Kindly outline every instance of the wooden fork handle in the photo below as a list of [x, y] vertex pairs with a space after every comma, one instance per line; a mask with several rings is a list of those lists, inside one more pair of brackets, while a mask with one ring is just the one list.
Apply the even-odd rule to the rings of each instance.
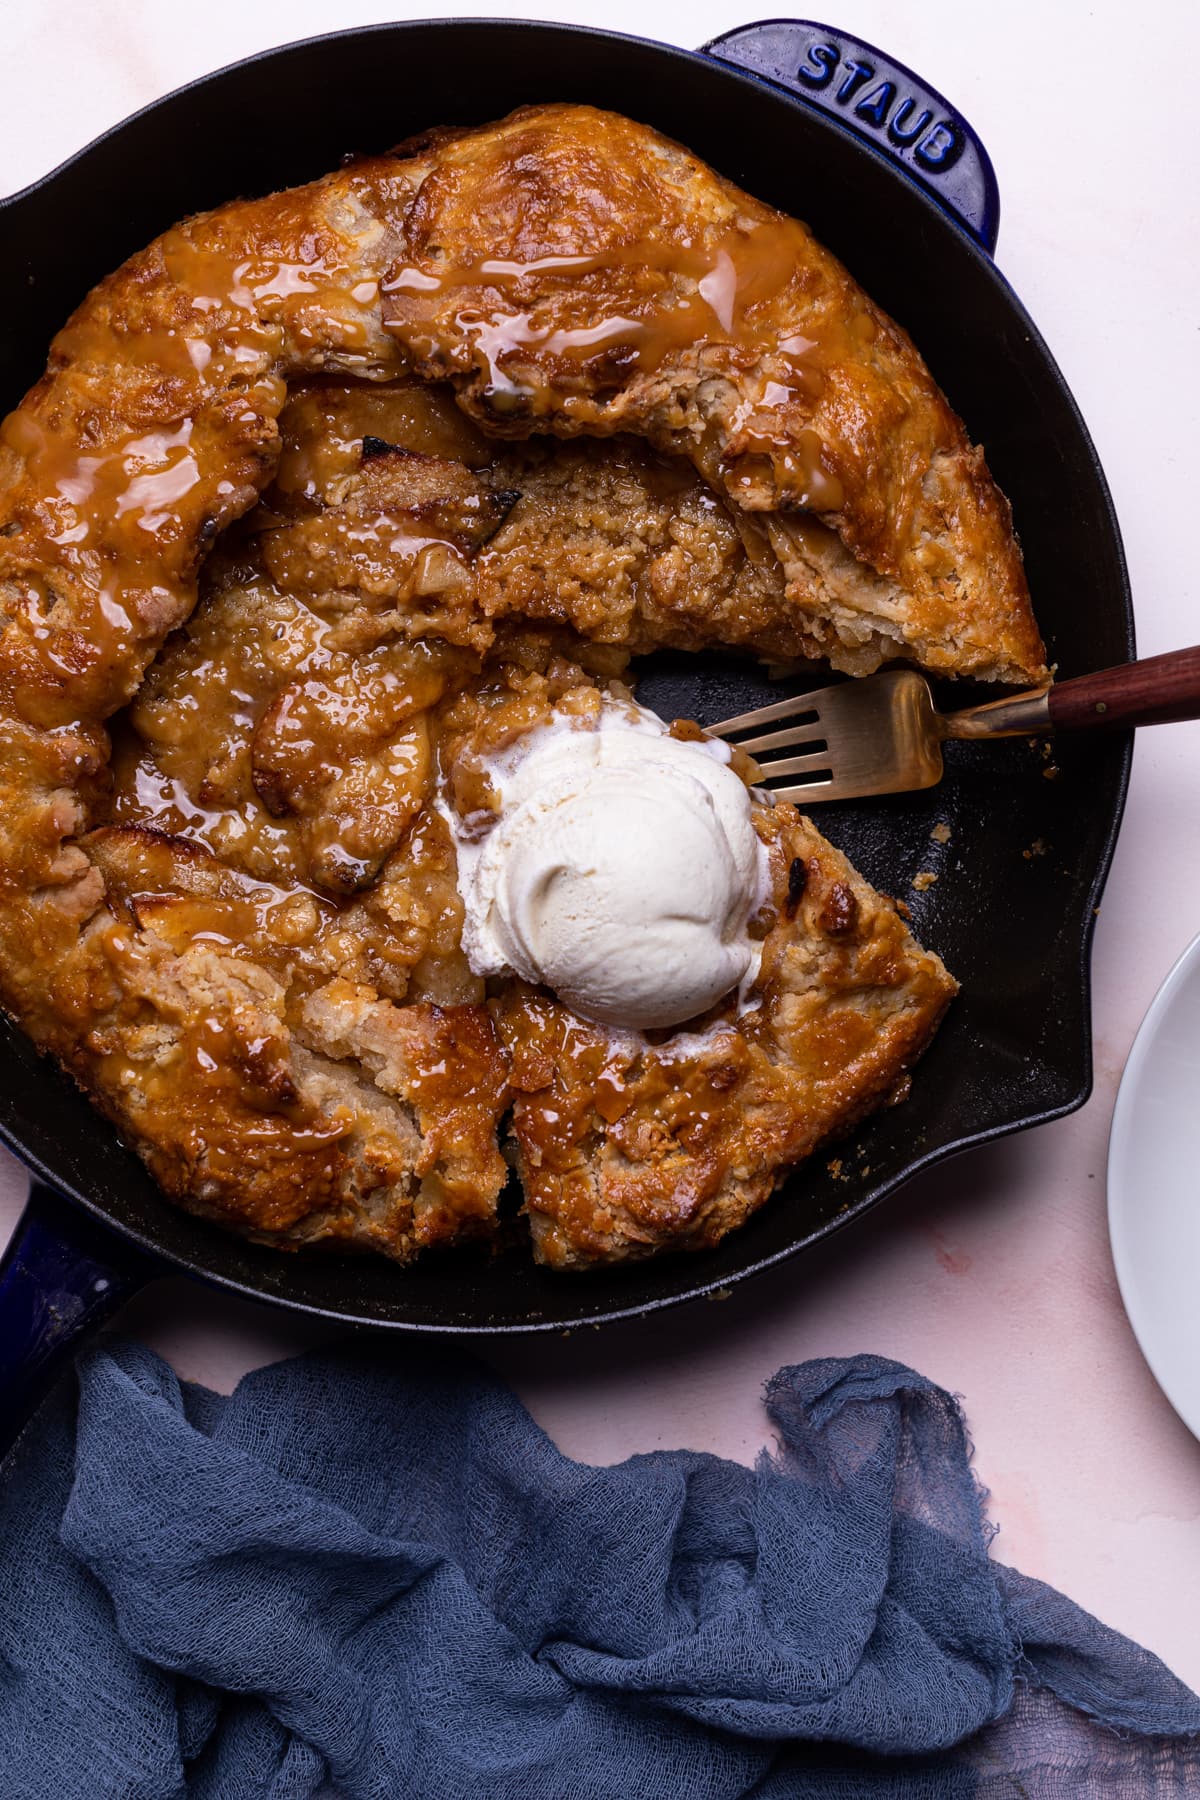
[[1048, 694], [1049, 723], [1054, 730], [1124, 728], [1200, 718], [1200, 645], [1168, 653], [1054, 684]]
[[1123, 728], [1200, 718], [1200, 645], [1064, 681], [1047, 688], [1009, 696], [938, 718], [937, 729], [942, 738], [975, 738], [1024, 735], [1054, 730]]

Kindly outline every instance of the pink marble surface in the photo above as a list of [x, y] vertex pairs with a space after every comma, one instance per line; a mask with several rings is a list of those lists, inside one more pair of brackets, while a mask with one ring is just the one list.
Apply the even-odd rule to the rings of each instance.
[[[1095, 955], [1096, 1093], [1075, 1117], [963, 1157], [911, 1185], [862, 1226], [730, 1297], [645, 1324], [500, 1345], [490, 1354], [566, 1452], [596, 1462], [682, 1442], [749, 1461], [765, 1438], [760, 1386], [780, 1363], [866, 1349], [904, 1360], [963, 1395], [999, 1535], [995, 1554], [1055, 1584], [1162, 1655], [1185, 1679], [1200, 1687], [1200, 1645], [1188, 1600], [1200, 1576], [1200, 1449], [1158, 1391], [1132, 1339], [1115, 1286], [1105, 1227], [1105, 1143], [1117, 1083], [1137, 1023], [1174, 958], [1200, 927], [1200, 834], [1196, 833], [1200, 724], [1147, 733], [1139, 748], [1127, 819], [1098, 927]], [[1097, 440], [1126, 535], [1144, 654], [1199, 639], [1193, 538], [1194, 432], [1200, 373], [1194, 298], [1200, 284], [1200, 200], [1169, 183], [1195, 163], [1190, 121], [1149, 79], [1108, 98], [1113, 56], [1146, 56], [1161, 72], [1193, 66], [1200, 48], [1198, 13], [1160, 0], [1139, 7], [1137, 44], [1130, 47], [1125, 6], [1055, 9], [1027, 0], [985, 10], [941, 0], [902, 10], [884, 0], [849, 0], [825, 9], [847, 28], [886, 46], [955, 98], [982, 133], [996, 161], [1005, 209], [999, 259], [1055, 349]], [[256, 49], [325, 28], [428, 13], [429, 6], [211, 1], [202, 10], [167, 8], [147, 0], [45, 0], [6, 21], [7, 102], [0, 120], [0, 188], [17, 189], [131, 109], [195, 74]], [[131, 1303], [122, 1320], [189, 1376], [228, 1390], [242, 1372], [318, 1340], [305, 1324], [168, 1279]], [[754, 13], [725, 3], [615, 0], [599, 6], [479, 6], [459, 1], [453, 12], [570, 18], [695, 44]], [[0, 1239], [18, 1213], [25, 1177], [10, 1161], [0, 1162]]]

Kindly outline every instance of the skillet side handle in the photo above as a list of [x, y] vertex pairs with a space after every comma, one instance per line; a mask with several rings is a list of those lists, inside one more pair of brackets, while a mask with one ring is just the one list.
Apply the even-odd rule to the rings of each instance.
[[834, 119], [895, 162], [907, 176], [931, 194], [990, 255], [994, 252], [999, 226], [999, 192], [990, 158], [970, 124], [945, 98], [904, 65], [849, 33], [810, 21], [781, 19], [749, 24], [719, 36], [703, 46], [703, 52], [783, 88]]
[[49, 1188], [34, 1181], [25, 1210], [0, 1262], [0, 1459], [10, 1450], [36, 1407], [81, 1341], [106, 1321], [133, 1292], [157, 1273], [157, 1266]]

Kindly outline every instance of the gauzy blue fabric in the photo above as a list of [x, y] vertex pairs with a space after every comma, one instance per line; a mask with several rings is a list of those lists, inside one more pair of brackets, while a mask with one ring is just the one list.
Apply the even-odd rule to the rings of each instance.
[[0, 1488], [0, 1789], [4, 1800], [300, 1800], [330, 1792], [356, 1800], [843, 1800], [987, 1800], [1200, 1794], [1200, 1701], [1155, 1659], [1048, 1589], [992, 1562], [962, 1419], [952, 1397], [900, 1365], [875, 1357], [813, 1362], [777, 1373], [765, 1397], [779, 1445], [752, 1469], [682, 1450], [595, 1469], [564, 1458], [497, 1378], [442, 1349], [316, 1353], [251, 1374], [228, 1399], [185, 1385], [149, 1350], [127, 1342], [94, 1351], [80, 1363], [79, 1400], [64, 1386], [18, 1446]]

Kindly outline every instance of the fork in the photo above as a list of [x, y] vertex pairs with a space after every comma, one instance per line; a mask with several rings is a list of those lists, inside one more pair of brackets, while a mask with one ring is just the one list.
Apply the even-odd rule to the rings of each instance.
[[783, 800], [810, 803], [921, 789], [935, 785], [943, 775], [942, 743], [948, 739], [984, 739], [1070, 730], [1123, 728], [1200, 718], [1200, 646], [1196, 646], [1126, 664], [949, 713], [937, 712], [927, 679], [911, 670], [893, 670], [809, 691], [706, 727], [707, 734], [732, 741], [758, 762], [763, 786], [797, 775], [808, 779], [770, 790]]

